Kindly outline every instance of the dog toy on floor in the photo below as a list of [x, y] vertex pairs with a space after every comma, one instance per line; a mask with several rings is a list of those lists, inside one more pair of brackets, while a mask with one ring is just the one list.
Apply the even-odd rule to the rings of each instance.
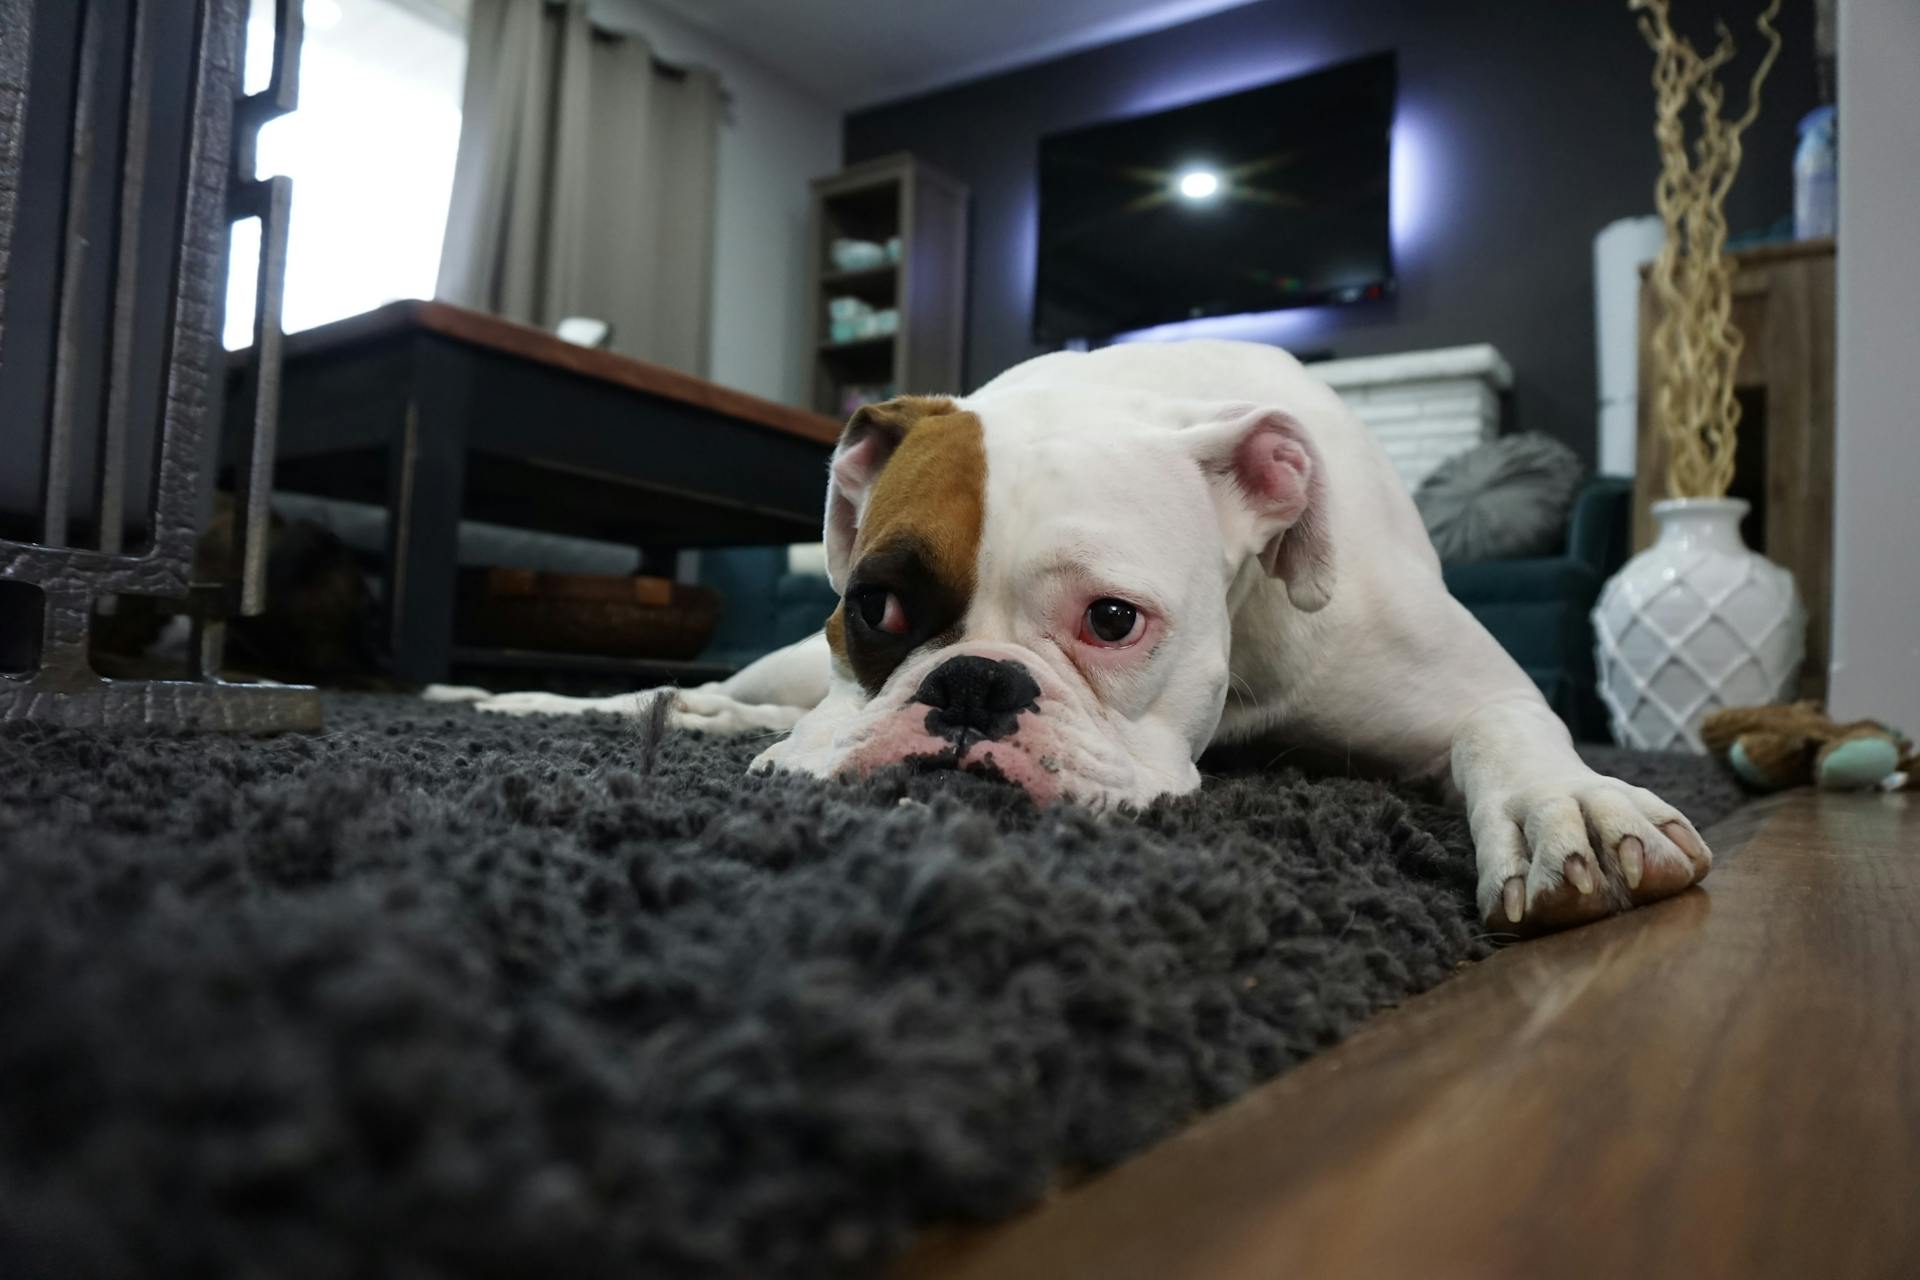
[[1834, 722], [1815, 701], [1794, 704], [1728, 708], [1710, 714], [1702, 723], [1701, 736], [1710, 753], [1726, 762], [1744, 783], [1763, 791], [1810, 784], [1829, 790], [1892, 788], [1920, 781], [1920, 764], [1910, 739], [1878, 721]]

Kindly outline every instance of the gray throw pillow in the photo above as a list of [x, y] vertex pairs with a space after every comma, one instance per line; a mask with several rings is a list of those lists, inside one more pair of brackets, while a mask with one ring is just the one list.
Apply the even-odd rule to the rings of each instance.
[[1424, 480], [1414, 497], [1432, 542], [1443, 562], [1455, 563], [1550, 555], [1563, 548], [1572, 504], [1583, 479], [1584, 466], [1567, 445], [1539, 433], [1522, 433], [1491, 440], [1449, 459]]

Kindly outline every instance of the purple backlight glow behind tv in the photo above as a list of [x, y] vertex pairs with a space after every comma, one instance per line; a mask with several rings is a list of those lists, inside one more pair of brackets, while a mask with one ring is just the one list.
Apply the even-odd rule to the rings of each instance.
[[1223, 57], [1218, 49], [1211, 51], [1203, 64], [1176, 71], [1155, 81], [1152, 86], [1123, 101], [1106, 114], [1116, 119], [1147, 115], [1301, 76], [1342, 61], [1346, 55], [1330, 50], [1310, 50], [1296, 47], [1284, 58], [1275, 58], [1271, 52], [1249, 45], [1238, 58]]

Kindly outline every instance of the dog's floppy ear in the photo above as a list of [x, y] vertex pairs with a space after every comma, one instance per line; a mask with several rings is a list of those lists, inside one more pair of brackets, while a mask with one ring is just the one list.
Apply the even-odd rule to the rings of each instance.
[[1246, 406], [1234, 409], [1219, 420], [1189, 429], [1184, 435], [1212, 489], [1229, 556], [1257, 556], [1268, 574], [1285, 582], [1290, 601], [1303, 612], [1322, 609], [1330, 598], [1335, 571], [1329, 534], [1324, 467], [1318, 451], [1302, 425], [1289, 414], [1275, 409]]
[[823, 536], [829, 580], [837, 592], [844, 589], [854, 543], [874, 483], [909, 430], [923, 417], [952, 411], [954, 403], [944, 397], [904, 396], [859, 408], [848, 421], [832, 457]]

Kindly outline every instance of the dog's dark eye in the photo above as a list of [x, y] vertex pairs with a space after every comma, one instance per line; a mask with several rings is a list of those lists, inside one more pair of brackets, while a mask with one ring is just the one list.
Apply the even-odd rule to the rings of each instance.
[[1116, 598], [1101, 598], [1091, 603], [1084, 616], [1082, 626], [1082, 639], [1090, 643], [1108, 647], [1122, 647], [1137, 638], [1144, 625], [1144, 616], [1137, 606]]
[[870, 629], [892, 635], [904, 635], [908, 629], [908, 621], [901, 603], [896, 595], [881, 588], [864, 588], [851, 593], [849, 598], [863, 623]]

